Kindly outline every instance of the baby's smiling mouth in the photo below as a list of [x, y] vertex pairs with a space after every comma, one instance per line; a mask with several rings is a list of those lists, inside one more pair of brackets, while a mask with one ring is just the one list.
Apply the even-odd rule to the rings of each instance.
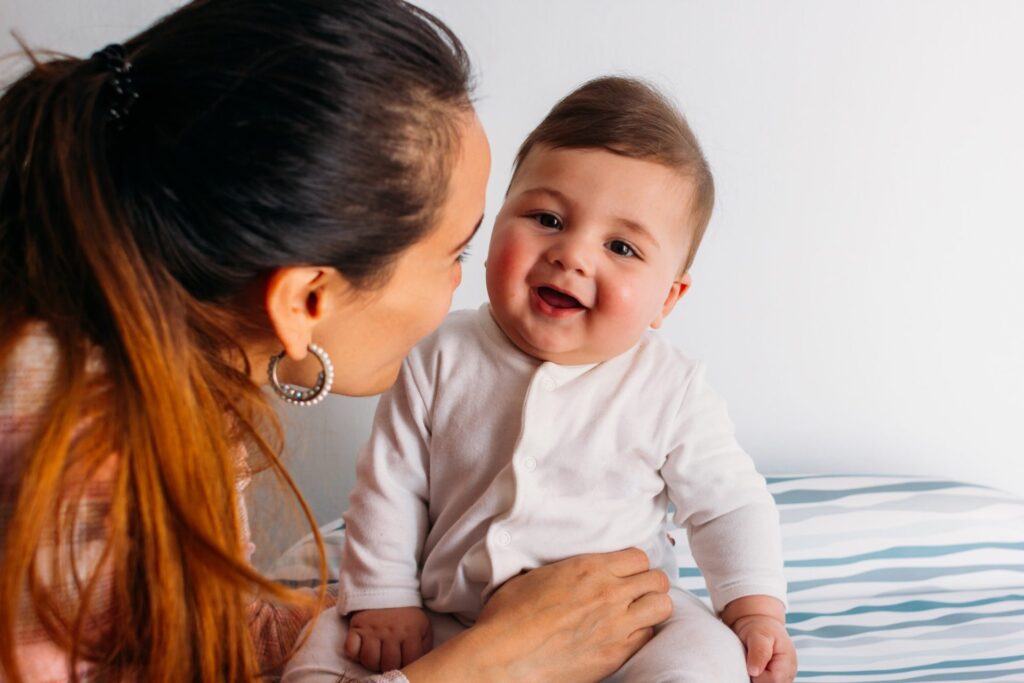
[[585, 308], [578, 300], [570, 295], [547, 286], [541, 286], [536, 289], [537, 295], [547, 304], [553, 308], [562, 309], [578, 309]]

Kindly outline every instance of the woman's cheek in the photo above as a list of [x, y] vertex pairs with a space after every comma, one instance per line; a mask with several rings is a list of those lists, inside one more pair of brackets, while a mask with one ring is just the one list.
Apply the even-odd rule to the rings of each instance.
[[423, 302], [421, 320], [409, 349], [424, 338], [430, 335], [442, 324], [450, 309], [453, 297], [454, 290], [457, 285], [457, 279], [461, 279], [461, 276], [454, 276], [453, 281], [454, 286], [438, 292], [430, 301]]

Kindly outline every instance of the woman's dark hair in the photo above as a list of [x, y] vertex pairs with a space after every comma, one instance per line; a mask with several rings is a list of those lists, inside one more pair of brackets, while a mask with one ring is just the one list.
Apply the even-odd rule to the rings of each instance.
[[[36, 622], [72, 656], [117, 681], [123, 671], [145, 681], [251, 681], [260, 671], [245, 609], [254, 590], [286, 599], [290, 594], [250, 569], [237, 554], [242, 534], [235, 487], [242, 444], [291, 483], [278, 461], [280, 430], [259, 389], [249, 379], [249, 362], [236, 339], [254, 313], [238, 308], [239, 293], [279, 267], [302, 264], [334, 267], [356, 286], [371, 288], [387, 278], [394, 259], [431, 230], [443, 202], [459, 142], [459, 116], [470, 109], [469, 61], [458, 39], [438, 19], [399, 0], [199, 0], [174, 12], [124, 44], [137, 100], [121, 121], [111, 122], [111, 72], [102, 58], [38, 61], [0, 97], [0, 365], [4, 368], [30, 324], [43, 323], [59, 349], [52, 397], [19, 468], [16, 500], [0, 536], [0, 678], [19, 682], [15, 653], [21, 602], [28, 593]], [[48, 545], [75, 545], [74, 511], [87, 482], [114, 451], [118, 457], [102, 559], [79, 575], [72, 609], [58, 599], [49, 579], [68, 569]], [[100, 634], [88, 628], [97, 585], [105, 585], [118, 617]], [[98, 375], [88, 361], [93, 350], [101, 349], [104, 371]], [[114, 574], [112, 586], [96, 579], [101, 565]]]

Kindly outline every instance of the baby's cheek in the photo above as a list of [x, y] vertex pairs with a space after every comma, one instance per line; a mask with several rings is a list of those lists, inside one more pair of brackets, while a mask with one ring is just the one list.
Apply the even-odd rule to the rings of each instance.
[[529, 258], [526, 250], [518, 247], [514, 242], [505, 241], [489, 253], [486, 265], [488, 288], [493, 296], [505, 296], [525, 281], [529, 266]]
[[611, 354], [621, 353], [636, 343], [649, 328], [660, 310], [660, 306], [653, 307], [649, 296], [642, 295], [637, 289], [630, 287], [619, 287], [613, 292], [605, 293], [601, 305], [605, 313], [592, 321], [600, 327], [592, 330], [593, 338], [600, 340], [600, 346]]
[[672, 288], [672, 282], [656, 282], [644, 280], [640, 282], [629, 284], [624, 295], [629, 298], [629, 305], [641, 319], [644, 326], [649, 325], [662, 310]]
[[612, 316], [622, 324], [624, 329], [631, 329], [639, 325], [645, 327], [661, 307], [655, 305], [650, 292], [646, 291], [641, 287], [627, 281], [609, 283], [602, 295], [606, 310]]

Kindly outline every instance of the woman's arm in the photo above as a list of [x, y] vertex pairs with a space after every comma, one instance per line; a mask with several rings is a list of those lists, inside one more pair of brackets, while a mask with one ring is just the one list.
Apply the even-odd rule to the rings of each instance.
[[[492, 597], [475, 625], [399, 671], [364, 679], [361, 683], [456, 683], [465, 682], [522, 683], [553, 680], [562, 683], [587, 683], [607, 677], [653, 636], [653, 627], [671, 614], [667, 575], [659, 571], [649, 571], [647, 555], [635, 548], [613, 553], [578, 556], [528, 572], [508, 581]], [[340, 676], [347, 667], [341, 657], [341, 620], [320, 624], [289, 667], [283, 683], [354, 683]], [[328, 612], [321, 619], [337, 618]]]
[[553, 680], [576, 683], [597, 681], [612, 673], [653, 636], [653, 627], [670, 616], [672, 607], [667, 594], [669, 579], [663, 572], [648, 570], [648, 559], [641, 550], [630, 549], [612, 553], [580, 556], [549, 565], [511, 579], [489, 600], [476, 625], [402, 670], [411, 683], [455, 683], [485, 680], [512, 683]]

